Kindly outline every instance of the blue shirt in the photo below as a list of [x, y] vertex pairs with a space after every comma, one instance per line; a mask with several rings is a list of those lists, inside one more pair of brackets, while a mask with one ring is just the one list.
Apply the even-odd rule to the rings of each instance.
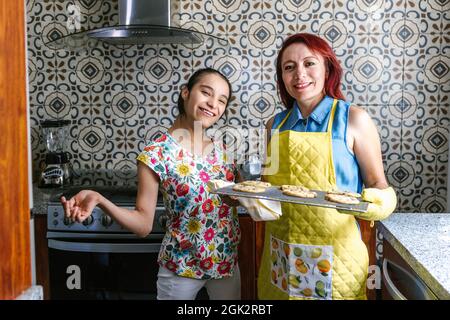
[[[337, 189], [342, 190], [356, 192], [361, 192], [362, 188], [362, 179], [358, 163], [354, 154], [348, 149], [346, 136], [347, 132], [350, 103], [342, 100], [338, 100], [332, 130], [332, 153], [336, 179]], [[303, 118], [297, 103], [294, 101], [293, 110], [279, 131], [291, 130], [299, 132], [326, 132], [331, 112], [332, 104], [334, 99], [326, 95], [324, 98], [312, 112], [307, 119]], [[284, 110], [276, 115], [271, 129], [276, 129], [287, 115], [290, 110]]]

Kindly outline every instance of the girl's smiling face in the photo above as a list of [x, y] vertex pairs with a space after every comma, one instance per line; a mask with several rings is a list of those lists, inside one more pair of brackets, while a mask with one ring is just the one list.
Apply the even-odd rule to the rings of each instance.
[[228, 84], [223, 78], [216, 74], [210, 73], [202, 76], [196, 84], [192, 87], [190, 91], [186, 88], [183, 88], [181, 93], [184, 103], [185, 114], [188, 122], [201, 121], [203, 128], [208, 128], [218, 121], [225, 111], [230, 94]]

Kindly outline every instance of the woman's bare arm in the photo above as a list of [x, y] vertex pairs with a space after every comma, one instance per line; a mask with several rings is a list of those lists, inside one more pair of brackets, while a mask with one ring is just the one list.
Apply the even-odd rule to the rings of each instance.
[[366, 188], [373, 188], [384, 189], [388, 187], [388, 184], [384, 172], [382, 158], [380, 141], [377, 129], [373, 121], [365, 110], [353, 105], [350, 109], [348, 135], [349, 143], [357, 159], [361, 172], [363, 181]]

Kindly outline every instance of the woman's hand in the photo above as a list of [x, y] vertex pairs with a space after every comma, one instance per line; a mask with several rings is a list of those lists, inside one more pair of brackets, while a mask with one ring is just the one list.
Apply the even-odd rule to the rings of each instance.
[[377, 221], [385, 219], [394, 212], [397, 204], [397, 197], [393, 187], [389, 187], [384, 189], [372, 188], [367, 188], [362, 190], [361, 196], [361, 200], [369, 202], [369, 204], [366, 212], [363, 213], [338, 209], [337, 208], [338, 212], [345, 214], [350, 214], [360, 219], [373, 221]]
[[99, 193], [94, 191], [88, 190], [83, 190], [78, 193], [70, 199], [68, 201], [63, 195], [60, 200], [64, 208], [66, 217], [78, 222], [82, 222], [91, 215], [93, 210], [99, 202], [100, 197]]

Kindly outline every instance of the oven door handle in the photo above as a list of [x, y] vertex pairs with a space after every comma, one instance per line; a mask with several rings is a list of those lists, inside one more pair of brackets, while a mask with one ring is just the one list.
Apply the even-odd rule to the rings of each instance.
[[65, 251], [83, 252], [102, 253], [154, 253], [159, 252], [161, 245], [160, 243], [98, 243], [72, 242], [50, 239], [48, 239], [48, 247], [54, 249]]

